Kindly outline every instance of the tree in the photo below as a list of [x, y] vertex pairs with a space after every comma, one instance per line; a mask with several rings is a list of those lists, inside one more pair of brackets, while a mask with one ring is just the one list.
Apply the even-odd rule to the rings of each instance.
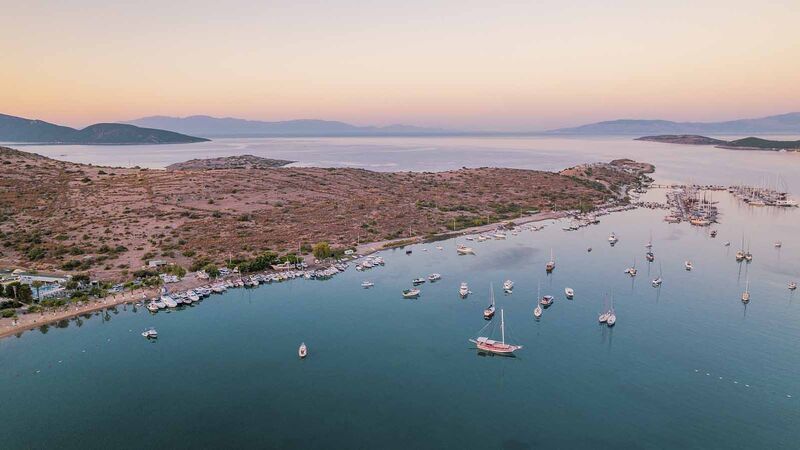
[[7, 297], [5, 289], [5, 285], [0, 284], [0, 297]]
[[210, 277], [215, 278], [220, 275], [219, 274], [219, 270], [216, 265], [211, 264], [207, 264], [203, 269]]
[[36, 288], [36, 294], [37, 302], [41, 301], [40, 293], [40, 289], [44, 284], [45, 283], [39, 280], [36, 280], [31, 283], [31, 285], [35, 290]]
[[17, 292], [17, 297], [19, 301], [29, 303], [31, 302], [33, 298], [32, 291], [30, 286], [26, 284], [19, 285]]
[[330, 246], [327, 242], [319, 242], [313, 246], [313, 253], [316, 258], [320, 259], [324, 259], [330, 257], [332, 253]]

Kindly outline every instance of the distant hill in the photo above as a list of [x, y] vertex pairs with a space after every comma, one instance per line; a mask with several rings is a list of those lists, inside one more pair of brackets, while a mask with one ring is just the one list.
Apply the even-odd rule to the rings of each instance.
[[428, 128], [404, 125], [392, 125], [383, 127], [357, 126], [342, 122], [310, 119], [268, 122], [231, 118], [219, 118], [201, 115], [185, 117], [151, 116], [124, 122], [133, 125], [164, 129], [186, 134], [223, 137], [221, 136], [367, 136], [400, 135], [406, 136], [454, 134], [454, 132], [442, 129]]
[[796, 141], [783, 141], [771, 140], [754, 137], [750, 137], [729, 141], [722, 140], [696, 135], [661, 135], [657, 136], [648, 136], [637, 138], [637, 140], [675, 144], [694, 145], [714, 145], [721, 148], [735, 149], [776, 150], [786, 150], [791, 151], [800, 150], [800, 140]]
[[800, 111], [785, 114], [752, 119], [744, 119], [721, 122], [675, 122], [663, 120], [638, 120], [626, 119], [601, 122], [575, 127], [552, 130], [547, 132], [553, 134], [638, 134], [738, 134], [761, 133], [791, 133], [800, 134]]
[[636, 140], [678, 144], [695, 145], [717, 145], [728, 144], [728, 141], [721, 140], [699, 135], [658, 135], [656, 136], [646, 136], [634, 139]]
[[127, 144], [166, 144], [187, 143], [207, 141], [208, 139], [195, 137], [159, 129], [143, 128], [128, 124], [108, 123], [101, 123], [89, 126], [80, 130], [41, 121], [0, 114], [0, 142], [29, 143], [120, 145]]

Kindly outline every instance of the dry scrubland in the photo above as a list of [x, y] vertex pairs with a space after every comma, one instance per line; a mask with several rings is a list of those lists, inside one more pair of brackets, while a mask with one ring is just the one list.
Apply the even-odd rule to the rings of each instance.
[[441, 233], [460, 228], [517, 217], [531, 210], [569, 209], [600, 204], [616, 198], [622, 187], [638, 183], [641, 172], [652, 171], [652, 166], [625, 160], [575, 167], [559, 173], [501, 168], [476, 168], [435, 173], [373, 172], [359, 169], [293, 168], [227, 168], [211, 170], [157, 170], [100, 167], [59, 161], [0, 146], [0, 266], [52, 271], [87, 272], [100, 279], [126, 279], [131, 271], [141, 268], [146, 259], [163, 259], [187, 267], [201, 260], [223, 262], [229, 258], [251, 258], [268, 250], [281, 253], [310, 250], [311, 245], [325, 240], [335, 247], [352, 246], [358, 240], [362, 242]]

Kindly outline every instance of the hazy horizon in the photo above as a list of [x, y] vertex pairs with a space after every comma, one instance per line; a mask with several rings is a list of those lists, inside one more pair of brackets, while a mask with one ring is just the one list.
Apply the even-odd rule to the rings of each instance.
[[95, 0], [80, 0], [67, 4], [45, 0], [5, 5], [4, 14], [15, 19], [0, 29], [0, 51], [10, 62], [0, 74], [0, 84], [14, 88], [0, 90], [1, 112], [80, 128], [96, 122], [122, 122], [153, 115], [178, 116], [204, 115], [271, 121], [302, 119], [338, 120], [360, 126], [401, 124], [469, 131], [539, 131], [620, 118], [707, 122], [759, 117], [800, 110], [800, 27], [800, 2], [671, 2], [659, 5], [617, 0], [600, 5], [585, 0], [569, 4], [551, 1], [492, 4], [453, 1], [361, 4], [351, 1], [292, 4], [236, 0], [223, 4], [208, 1], [142, 2], [127, 8]]

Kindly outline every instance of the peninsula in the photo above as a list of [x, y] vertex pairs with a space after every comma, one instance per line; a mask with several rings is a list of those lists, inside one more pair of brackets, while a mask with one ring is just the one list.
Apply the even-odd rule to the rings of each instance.
[[511, 220], [537, 212], [568, 210], [624, 202], [626, 189], [639, 186], [653, 166], [626, 160], [577, 166], [559, 173], [505, 168], [470, 168], [441, 172], [375, 172], [354, 168], [280, 167], [240, 166], [243, 157], [219, 158], [212, 163], [195, 162], [167, 170], [102, 167], [66, 162], [8, 148], [0, 148], [0, 162], [6, 175], [0, 181], [0, 266], [69, 274], [84, 273], [101, 280], [126, 281], [153, 259], [194, 271], [207, 265], [243, 264], [267, 253], [282, 255], [301, 253], [309, 256], [313, 245], [323, 242], [340, 251], [363, 243], [431, 236], [478, 225]]

